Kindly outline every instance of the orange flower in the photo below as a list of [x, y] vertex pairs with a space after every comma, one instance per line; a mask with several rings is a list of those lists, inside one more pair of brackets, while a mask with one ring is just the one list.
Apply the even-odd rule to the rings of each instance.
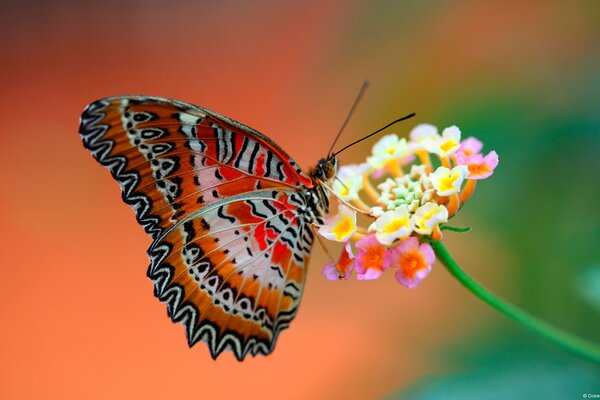
[[355, 243], [358, 250], [355, 261], [355, 266], [357, 273], [357, 279], [362, 280], [378, 279], [386, 268], [387, 269], [389, 265], [389, 261], [386, 250], [386, 246], [382, 245], [376, 238], [376, 234], [372, 234], [364, 236], [364, 237]]
[[429, 244], [425, 243], [419, 245], [419, 240], [415, 237], [410, 237], [391, 249], [389, 252], [390, 267], [400, 267], [396, 273], [395, 276], [399, 283], [409, 288], [415, 288], [419, 283], [423, 279], [428, 275], [431, 269], [431, 265], [435, 262], [435, 253]]
[[470, 180], [480, 180], [485, 179], [491, 176], [499, 161], [497, 153], [495, 151], [491, 151], [484, 157], [483, 155], [479, 154], [468, 156], [462, 153], [457, 154], [456, 161], [458, 165], [466, 165], [469, 171], [468, 178]]

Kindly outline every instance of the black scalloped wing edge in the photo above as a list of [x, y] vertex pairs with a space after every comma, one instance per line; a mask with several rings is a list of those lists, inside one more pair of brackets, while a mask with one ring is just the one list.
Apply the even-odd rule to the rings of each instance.
[[247, 354], [254, 356], [259, 354], [268, 355], [273, 351], [278, 335], [288, 324], [278, 323], [271, 341], [265, 342], [252, 338], [244, 344], [242, 338], [236, 333], [232, 331], [223, 331], [216, 325], [206, 320], [198, 324], [200, 316], [199, 310], [191, 303], [182, 301], [184, 294], [183, 288], [172, 282], [174, 268], [164, 261], [172, 250], [171, 245], [163, 242], [151, 247], [148, 252], [151, 262], [147, 274], [154, 284], [154, 294], [167, 308], [167, 313], [174, 323], [180, 323], [184, 326], [189, 346], [194, 346], [197, 342], [201, 341], [206, 343], [212, 358], [216, 360], [220, 354], [227, 350], [232, 352], [238, 361], [242, 361]]
[[122, 190], [122, 198], [124, 202], [133, 208], [137, 221], [152, 238], [156, 239], [163, 231], [158, 225], [161, 221], [156, 217], [149, 215], [152, 205], [151, 200], [145, 196], [134, 191], [141, 180], [136, 172], [124, 172], [127, 165], [127, 158], [118, 156], [108, 157], [114, 145], [113, 140], [102, 140], [110, 126], [98, 123], [106, 116], [102, 111], [111, 103], [105, 99], [101, 99], [87, 106], [81, 117], [79, 131], [84, 145], [99, 163], [109, 169], [113, 177], [119, 184]]

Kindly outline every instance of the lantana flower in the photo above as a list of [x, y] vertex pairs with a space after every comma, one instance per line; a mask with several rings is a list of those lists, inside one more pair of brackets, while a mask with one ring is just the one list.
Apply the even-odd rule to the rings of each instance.
[[419, 240], [415, 237], [410, 237], [397, 245], [388, 252], [391, 265], [398, 268], [395, 274], [396, 280], [403, 285], [409, 288], [415, 288], [429, 273], [435, 260], [435, 255], [433, 250], [428, 243], [419, 244]]
[[458, 154], [459, 152], [467, 156], [475, 155], [480, 153], [483, 148], [483, 143], [474, 137], [469, 137], [465, 139], [460, 143]]
[[[431, 244], [442, 239], [444, 230], [449, 220], [471, 196], [474, 191], [476, 181], [489, 177], [498, 163], [498, 156], [493, 150], [484, 157], [481, 153], [484, 144], [472, 136], [461, 141], [461, 131], [455, 126], [444, 129], [440, 135], [436, 127], [429, 124], [420, 124], [411, 131], [408, 140], [394, 134], [384, 136], [373, 146], [372, 153], [364, 163], [340, 167], [333, 190], [341, 202], [335, 215], [326, 219], [326, 223], [319, 228], [319, 233], [327, 239], [344, 243], [344, 248], [338, 260], [329, 262], [322, 271], [329, 280], [347, 279], [355, 272], [356, 279], [363, 280], [377, 279], [388, 269], [397, 267], [396, 278], [403, 286], [414, 287], [427, 276], [435, 259]], [[368, 228], [358, 226], [355, 209], [361, 211], [369, 221]], [[356, 247], [356, 257], [352, 251], [352, 247]]]
[[499, 161], [497, 153], [495, 151], [491, 151], [485, 156], [478, 154], [468, 156], [464, 153], [457, 154], [456, 161], [459, 166], [466, 166], [469, 172], [468, 179], [478, 180], [485, 179], [491, 176]]
[[382, 137], [373, 147], [373, 155], [367, 158], [367, 161], [373, 168], [378, 169], [385, 167], [388, 162], [393, 161], [401, 160], [411, 155], [407, 145], [407, 142], [405, 138], [400, 138], [395, 134], [390, 134]]
[[[332, 261], [324, 266], [323, 273], [328, 280], [348, 280], [355, 270], [357, 280], [371, 280], [383, 276], [388, 269], [395, 270], [395, 278], [402, 285], [409, 288], [417, 287], [430, 272], [437, 257], [459, 282], [479, 298], [501, 312], [577, 354], [600, 364], [600, 345], [579, 338], [541, 321], [494, 295], [468, 276], [457, 264], [441, 242], [443, 229], [465, 233], [468, 229], [447, 226], [448, 221], [473, 194], [477, 182], [491, 176], [498, 163], [498, 155], [494, 150], [483, 156], [483, 143], [472, 137], [460, 141], [460, 131], [455, 127], [446, 128], [440, 136], [434, 125], [422, 124], [411, 130], [409, 142], [392, 134], [383, 138], [373, 147], [373, 154], [369, 159], [370, 167], [359, 173], [363, 178], [359, 181], [354, 175], [348, 184], [336, 186], [335, 193], [342, 202], [346, 202], [372, 220], [368, 230], [357, 225], [356, 213], [348, 207], [340, 205], [337, 215], [326, 220], [326, 224], [319, 229], [319, 233], [329, 239], [345, 243], [339, 261]], [[339, 179], [347, 179], [346, 170], [341, 168]], [[353, 259], [352, 247], [353, 242], [358, 251]]]
[[464, 165], [459, 165], [451, 169], [442, 166], [436, 169], [429, 177], [430, 180], [438, 195], [443, 196], [448, 196], [452, 194], [457, 193], [460, 191], [463, 181], [469, 174], [469, 169]]
[[356, 246], [358, 250], [355, 260], [355, 268], [358, 274], [356, 279], [363, 280], [378, 279], [389, 266], [390, 261], [387, 252], [387, 248], [377, 240], [374, 234], [364, 236], [364, 237], [356, 242]]
[[403, 205], [393, 210], [384, 212], [369, 228], [369, 231], [376, 231], [375, 235], [379, 243], [386, 245], [392, 244], [397, 239], [407, 238], [413, 232], [413, 221], [411, 220], [409, 211], [407, 205]]
[[369, 171], [370, 167], [368, 163], [363, 163], [361, 164], [353, 164], [340, 167], [335, 181], [334, 181], [332, 186], [334, 191], [338, 194], [341, 199], [346, 201], [359, 200], [359, 193], [363, 186], [363, 175]]
[[446, 207], [432, 202], [429, 202], [419, 208], [413, 216], [414, 231], [422, 235], [430, 235], [433, 231], [440, 223], [444, 223], [448, 221], [448, 211]]
[[346, 242], [356, 231], [356, 212], [341, 203], [338, 209], [338, 213], [334, 216], [326, 219], [325, 224], [320, 227], [318, 231], [321, 235], [327, 239], [339, 242]]
[[424, 150], [430, 152], [435, 148], [435, 146], [440, 139], [440, 134], [439, 136], [438, 130], [435, 126], [428, 124], [420, 124], [415, 127], [410, 133], [410, 143], [409, 147], [414, 151], [419, 150]]
[[459, 149], [461, 136], [461, 131], [455, 126], [451, 126], [443, 130], [441, 138], [436, 141], [434, 146], [431, 151], [432, 152], [441, 157], [446, 157], [454, 153]]

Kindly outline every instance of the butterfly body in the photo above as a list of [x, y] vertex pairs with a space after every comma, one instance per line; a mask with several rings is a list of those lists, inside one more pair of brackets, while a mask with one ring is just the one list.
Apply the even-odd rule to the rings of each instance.
[[336, 163], [335, 156], [322, 160], [307, 174], [278, 146], [264, 135], [227, 117], [198, 106], [157, 97], [123, 96], [98, 100], [87, 107], [81, 118], [80, 132], [85, 146], [101, 164], [107, 167], [121, 186], [123, 200], [134, 209], [137, 220], [154, 239], [148, 251], [150, 259], [148, 275], [154, 284], [155, 295], [165, 304], [171, 318], [185, 326], [189, 345], [204, 341], [215, 359], [223, 350], [231, 350], [240, 361], [248, 354], [268, 354], [273, 350], [277, 337], [295, 316], [301, 299], [313, 237], [312, 224], [322, 224], [329, 207], [328, 197], [322, 184], [330, 181], [335, 174]]

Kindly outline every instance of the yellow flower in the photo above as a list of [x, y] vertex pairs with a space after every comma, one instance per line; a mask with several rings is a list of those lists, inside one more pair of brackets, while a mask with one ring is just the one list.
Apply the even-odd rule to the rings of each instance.
[[370, 166], [366, 163], [356, 165], [355, 164], [344, 166], [340, 168], [332, 187], [336, 194], [342, 199], [346, 201], [350, 201], [359, 199], [359, 193], [363, 187], [363, 175], [369, 171]]
[[410, 218], [408, 207], [405, 205], [401, 205], [401, 206], [391, 211], [384, 212], [369, 228], [370, 232], [375, 231], [377, 240], [382, 244], [389, 245], [393, 243], [397, 239], [407, 238], [413, 232], [413, 224]]
[[373, 155], [367, 158], [367, 161], [372, 167], [377, 169], [382, 168], [390, 161], [402, 159], [411, 155], [411, 153], [408, 148], [406, 138], [399, 138], [396, 134], [384, 135], [373, 147], [372, 152]]
[[437, 141], [431, 152], [436, 154], [440, 157], [446, 157], [454, 153], [458, 150], [460, 146], [461, 136], [461, 132], [458, 127], [454, 126], [443, 129], [441, 138]]
[[458, 193], [464, 180], [469, 174], [468, 166], [460, 165], [450, 169], [442, 166], [437, 168], [436, 171], [430, 174], [429, 178], [438, 195], [443, 196], [448, 196], [455, 193]]
[[430, 235], [435, 227], [440, 223], [444, 223], [448, 221], [448, 211], [445, 206], [430, 202], [429, 202], [419, 208], [415, 213], [412, 218], [414, 226], [414, 231], [423, 235]]
[[338, 213], [334, 216], [326, 219], [326, 223], [319, 228], [318, 232], [324, 237], [329, 240], [332, 240], [340, 242], [346, 242], [356, 231], [356, 213], [351, 209], [342, 204], [341, 203], [338, 209]]
[[409, 143], [409, 148], [415, 151], [423, 150], [431, 153], [440, 139], [440, 136], [436, 127], [430, 124], [421, 124], [414, 127], [411, 131], [409, 135], [410, 140]]

